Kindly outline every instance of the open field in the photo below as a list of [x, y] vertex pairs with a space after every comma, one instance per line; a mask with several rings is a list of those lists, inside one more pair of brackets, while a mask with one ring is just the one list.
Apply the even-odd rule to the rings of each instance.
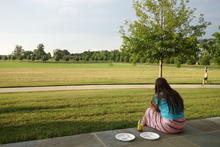
[[[91, 90], [69, 91], [41, 92], [17, 93], [4, 93], [0, 95], [0, 143], [16, 142], [20, 141], [47, 138], [58, 136], [63, 136], [96, 131], [118, 129], [122, 128], [135, 127], [138, 119], [140, 119], [144, 113], [145, 109], [150, 106], [149, 102], [151, 99], [154, 92], [152, 90], [144, 89], [121, 89], [119, 90]], [[187, 119], [203, 118], [210, 117], [220, 116], [220, 89], [212, 89], [204, 88], [202, 89], [177, 89], [184, 99], [185, 105], [185, 110]]]
[[[142, 64], [134, 66], [130, 64], [115, 64], [111, 67], [108, 63], [86, 64], [62, 63], [42, 63], [20, 62], [0, 62], [0, 87], [6, 87], [29, 86], [39, 86], [62, 85], [70, 85], [93, 84], [136, 84], [153, 83], [158, 76], [158, 66], [154, 65], [146, 65]], [[175, 66], [165, 65], [164, 68], [164, 77], [171, 83], [201, 83], [203, 78], [204, 70], [204, 66], [185, 66], [181, 68], [176, 68]], [[209, 71], [209, 79], [211, 84], [220, 84], [220, 68], [217, 67], [213, 68], [211, 67]]]

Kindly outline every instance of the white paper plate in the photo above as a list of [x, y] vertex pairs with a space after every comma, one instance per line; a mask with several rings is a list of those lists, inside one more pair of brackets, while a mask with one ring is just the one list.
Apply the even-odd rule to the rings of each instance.
[[156, 133], [152, 132], [144, 132], [140, 134], [140, 138], [141, 137], [145, 139], [151, 140], [155, 140], [160, 138], [160, 135]]
[[133, 134], [127, 133], [118, 133], [120, 134], [116, 134], [115, 137], [117, 140], [124, 141], [130, 141], [135, 139], [135, 136]]

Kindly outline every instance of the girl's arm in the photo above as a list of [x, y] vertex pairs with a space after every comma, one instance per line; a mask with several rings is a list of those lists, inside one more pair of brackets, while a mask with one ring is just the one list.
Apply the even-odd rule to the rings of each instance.
[[155, 108], [156, 110], [157, 104], [154, 104], [153, 100], [151, 100], [151, 108]]
[[153, 99], [151, 101], [151, 108], [155, 109], [157, 112], [160, 112], [158, 104], [155, 104], [154, 101], [154, 96]]

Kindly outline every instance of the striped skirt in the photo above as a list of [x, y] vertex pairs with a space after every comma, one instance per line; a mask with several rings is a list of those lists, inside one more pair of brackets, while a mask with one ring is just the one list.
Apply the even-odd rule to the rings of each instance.
[[183, 131], [185, 122], [185, 118], [184, 118], [173, 120], [166, 119], [162, 118], [161, 114], [154, 109], [150, 108], [148, 108], [145, 113], [143, 122], [144, 122], [146, 126], [151, 127], [159, 131], [166, 133], [178, 133]]

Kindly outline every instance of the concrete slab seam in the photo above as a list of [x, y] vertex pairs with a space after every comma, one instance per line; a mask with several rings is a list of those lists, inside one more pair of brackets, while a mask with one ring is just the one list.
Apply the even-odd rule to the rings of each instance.
[[96, 134], [97, 133], [92, 133], [92, 135], [94, 135], [99, 142], [105, 147], [107, 147], [104, 143]]

